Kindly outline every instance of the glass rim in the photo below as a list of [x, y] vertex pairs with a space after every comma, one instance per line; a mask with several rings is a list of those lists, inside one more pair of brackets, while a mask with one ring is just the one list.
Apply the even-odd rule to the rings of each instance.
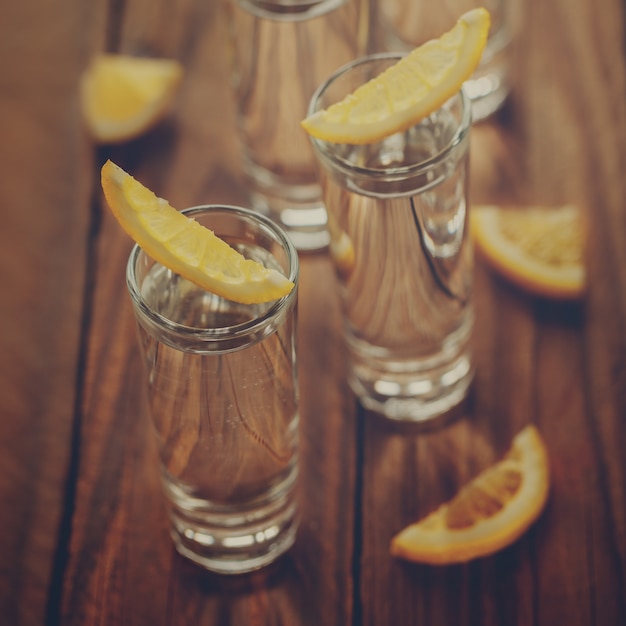
[[[463, 107], [461, 118], [450, 141], [435, 154], [423, 160], [409, 165], [374, 168], [356, 164], [336, 154], [328, 146], [343, 145], [349, 145], [329, 142], [310, 136], [310, 140], [317, 153], [323, 156], [340, 169], [365, 176], [383, 178], [387, 177], [402, 178], [406, 176], [412, 176], [428, 170], [445, 160], [449, 155], [463, 140], [468, 133], [472, 123], [472, 114], [471, 101], [463, 85], [460, 90], [452, 96], [433, 113], [439, 110], [454, 98], [460, 98]], [[367, 55], [354, 60], [340, 67], [317, 87], [310, 100], [307, 115], [311, 115], [317, 111], [316, 106], [320, 98], [333, 82], [359, 66], [379, 61], [399, 60], [407, 56], [407, 53], [397, 52], [380, 52]], [[424, 118], [416, 123], [414, 127], [421, 124]]]
[[[267, 217], [253, 210], [233, 205], [223, 204], [198, 205], [181, 210], [183, 214], [189, 217], [201, 213], [220, 213], [233, 214], [258, 223], [266, 230], [270, 231], [285, 251], [289, 264], [289, 279], [295, 284], [290, 293], [275, 301], [261, 314], [250, 320], [233, 325], [216, 328], [204, 328], [186, 325], [172, 320], [153, 309], [146, 301], [142, 294], [136, 275], [137, 262], [141, 254], [145, 254], [148, 258], [153, 258], [136, 243], [132, 247], [126, 266], [126, 284], [134, 307], [153, 324], [169, 333], [200, 341], [225, 342], [244, 337], [254, 333], [291, 306], [297, 295], [299, 275], [299, 258], [295, 246], [281, 228]], [[240, 306], [255, 306], [242, 304]]]
[[318, 17], [335, 10], [347, 3], [348, 0], [237, 0], [237, 4], [243, 9], [260, 18], [278, 21], [297, 21], [303, 19], [309, 19], [314, 17]]

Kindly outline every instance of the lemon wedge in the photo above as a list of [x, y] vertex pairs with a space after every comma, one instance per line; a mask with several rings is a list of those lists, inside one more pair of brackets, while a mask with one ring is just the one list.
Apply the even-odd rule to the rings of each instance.
[[246, 258], [209, 230], [172, 207], [166, 200], [160, 198], [111, 161], [107, 161], [101, 171], [102, 187], [108, 204], [119, 223], [131, 238], [152, 258], [205, 290], [234, 301], [249, 304], [267, 302], [278, 299], [290, 293], [294, 285], [289, 279], [275, 269], [268, 269], [258, 262]]
[[519, 538], [537, 518], [544, 508], [549, 494], [549, 468], [547, 450], [536, 426], [528, 425], [516, 436], [509, 451], [502, 460], [484, 471], [459, 491], [456, 496], [420, 521], [408, 526], [393, 538], [391, 544], [391, 555], [416, 562], [438, 565], [464, 562], [489, 555], [509, 545]]
[[102, 143], [115, 143], [132, 139], [152, 127], [164, 117], [169, 110], [183, 75], [182, 65], [174, 60], [136, 57], [118, 54], [102, 54], [94, 58], [81, 77], [80, 90], [82, 111], [88, 127], [95, 140]]
[[485, 8], [477, 8], [469, 11], [462, 15], [452, 29], [437, 39], [429, 41], [418, 47], [380, 74], [358, 88], [342, 100], [323, 110], [313, 113], [301, 122], [302, 127], [311, 136], [324, 141], [336, 143], [361, 144], [373, 143], [393, 134], [407, 129], [437, 109], [460, 90], [464, 81], [470, 77], [480, 62], [490, 27], [490, 14]]
[[556, 299], [578, 299], [584, 294], [586, 284], [584, 261], [584, 225], [580, 209], [575, 204], [555, 207], [530, 207], [504, 208], [496, 206], [473, 206], [470, 213], [471, 232], [478, 252], [495, 270], [517, 285], [535, 294]]

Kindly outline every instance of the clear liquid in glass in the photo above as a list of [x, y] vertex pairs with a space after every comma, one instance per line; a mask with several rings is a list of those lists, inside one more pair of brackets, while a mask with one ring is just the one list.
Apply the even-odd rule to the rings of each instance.
[[[204, 291], [156, 263], [144, 278], [141, 294], [149, 307], [172, 322], [195, 329], [178, 342], [177, 335], [166, 331], [160, 334], [139, 324], [140, 342], [148, 374], [148, 397], [152, 423], [157, 437], [163, 483], [169, 500], [174, 539], [179, 550], [197, 562], [207, 561], [214, 570], [227, 572], [253, 568], [273, 559], [275, 550], [285, 551], [285, 542], [292, 543], [297, 525], [294, 492], [297, 474], [298, 415], [293, 343], [295, 318], [293, 307], [259, 330], [229, 343], [212, 342], [202, 335], [202, 329], [233, 329], [263, 316], [271, 305], [241, 305]], [[271, 259], [267, 252], [259, 249], [253, 254]]]

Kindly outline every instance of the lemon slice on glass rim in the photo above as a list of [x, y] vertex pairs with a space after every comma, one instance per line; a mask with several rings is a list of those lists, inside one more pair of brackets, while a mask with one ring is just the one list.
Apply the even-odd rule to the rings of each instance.
[[393, 134], [409, 128], [440, 107], [461, 89], [462, 85], [472, 74], [480, 62], [490, 27], [490, 14], [485, 8], [477, 8], [463, 14], [452, 29], [437, 39], [429, 41], [418, 47], [380, 74], [359, 87], [339, 102], [333, 104], [326, 109], [313, 113], [301, 122], [302, 127], [311, 136], [324, 141], [336, 143], [359, 144], [373, 143]]
[[538, 295], [563, 300], [580, 298], [584, 294], [586, 283], [584, 260], [584, 221], [580, 209], [573, 204], [554, 207], [542, 207], [538, 206], [506, 208], [495, 206], [473, 206], [470, 212], [471, 233], [478, 252], [496, 271], [521, 288]]
[[546, 504], [549, 492], [549, 463], [545, 445], [536, 427], [531, 424], [519, 432], [503, 459], [485, 470], [459, 491], [457, 495], [421, 520], [408, 526], [392, 539], [390, 551], [393, 556], [421, 563], [440, 565], [465, 562], [489, 555], [509, 545], [519, 538], [539, 516]]
[[104, 143], [116, 143], [131, 139], [141, 134], [159, 122], [169, 111], [183, 75], [181, 63], [170, 59], [138, 57], [120, 54], [100, 54], [93, 59], [81, 77], [80, 90], [82, 112], [94, 140]]
[[109, 160], [104, 165], [101, 173], [102, 187], [108, 204], [120, 225], [135, 242], [153, 259], [205, 290], [233, 301], [248, 304], [270, 302], [289, 294], [294, 287], [294, 283], [278, 271], [246, 258], [207, 228], [180, 212], [140, 183], [118, 166]]

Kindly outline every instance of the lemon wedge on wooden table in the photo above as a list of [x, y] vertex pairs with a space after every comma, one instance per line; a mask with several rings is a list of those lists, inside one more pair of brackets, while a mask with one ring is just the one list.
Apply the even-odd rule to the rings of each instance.
[[532, 425], [528, 425], [514, 438], [511, 448], [502, 460], [485, 470], [459, 491], [456, 496], [420, 521], [408, 526], [392, 539], [391, 552], [394, 556], [421, 563], [440, 565], [464, 562], [489, 555], [509, 545], [519, 538], [537, 518], [546, 504], [549, 491], [549, 468], [547, 451], [538, 430]]
[[251, 259], [247, 259], [208, 229], [171, 206], [166, 200], [160, 198], [111, 161], [107, 161], [101, 171], [102, 187], [108, 204], [119, 223], [129, 236], [152, 258], [205, 290], [234, 301], [248, 304], [268, 302], [286, 296], [295, 286], [289, 279], [275, 269], [270, 269]]
[[84, 117], [91, 133], [95, 140], [104, 143], [114, 143], [129, 140], [143, 133], [161, 120], [169, 110], [178, 89], [183, 73], [182, 65], [175, 60], [156, 58], [146, 58], [117, 54], [101, 54], [94, 58], [83, 74], [80, 85], [81, 103]]
[[426, 42], [380, 74], [358, 88], [341, 101], [310, 115], [300, 123], [309, 135], [327, 142], [355, 144], [373, 143], [393, 134], [407, 129], [437, 109], [461, 89], [463, 82], [470, 77], [480, 62], [490, 27], [490, 14], [485, 8], [469, 10], [461, 16], [454, 27], [439, 38]]
[[575, 299], [581, 297], [585, 291], [584, 242], [585, 229], [580, 209], [575, 204], [556, 207], [527, 207], [505, 208], [494, 206], [473, 206], [470, 213], [471, 232], [478, 251], [493, 268], [512, 282], [534, 294], [559, 299]]

